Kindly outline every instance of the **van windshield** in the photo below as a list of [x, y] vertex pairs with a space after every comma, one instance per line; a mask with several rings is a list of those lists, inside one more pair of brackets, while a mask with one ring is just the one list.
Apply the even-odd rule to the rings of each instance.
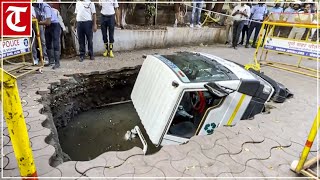
[[208, 58], [199, 54], [187, 52], [181, 52], [171, 55], [162, 55], [162, 56], [170, 61], [174, 64], [187, 76], [191, 83], [192, 82], [204, 82], [217, 81], [236, 80], [238, 79], [236, 75], [231, 71], [227, 68], [213, 59]]

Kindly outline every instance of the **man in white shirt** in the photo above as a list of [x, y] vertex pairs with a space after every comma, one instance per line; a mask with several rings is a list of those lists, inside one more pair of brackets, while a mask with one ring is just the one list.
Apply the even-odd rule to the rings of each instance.
[[250, 7], [244, 3], [247, 0], [242, 0], [242, 3], [239, 5], [238, 5], [233, 9], [232, 14], [234, 20], [233, 27], [233, 38], [232, 47], [235, 49], [237, 49], [237, 45], [239, 38], [241, 32], [245, 22], [248, 20], [250, 13]]
[[92, 42], [93, 36], [93, 32], [97, 32], [96, 15], [96, 11], [94, 3], [89, 0], [78, 0], [76, 4], [75, 15], [76, 13], [77, 28], [77, 32], [79, 45], [80, 59], [79, 61], [82, 62], [84, 59], [86, 51], [85, 42], [86, 38], [88, 43], [88, 48], [90, 59], [90, 60], [94, 60], [93, 47], [93, 40]]
[[[105, 51], [103, 54], [103, 56], [108, 57], [106, 56], [113, 58], [114, 56], [112, 49], [113, 50], [114, 37], [115, 21], [115, 15], [117, 10], [117, 14], [119, 13], [118, 10], [119, 6], [117, 0], [99, 0], [99, 5], [102, 7], [101, 12], [101, 29], [106, 50]], [[109, 33], [109, 37], [108, 35]]]

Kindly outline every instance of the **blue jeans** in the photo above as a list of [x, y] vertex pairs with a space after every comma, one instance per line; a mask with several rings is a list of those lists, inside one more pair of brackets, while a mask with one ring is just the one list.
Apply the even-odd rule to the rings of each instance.
[[249, 40], [254, 29], [255, 29], [255, 32], [253, 41], [252, 46], [255, 46], [257, 38], [259, 34], [262, 24], [262, 23], [255, 22], [251, 22], [248, 32], [248, 34], [246, 44], [249, 45]]
[[[101, 15], [101, 29], [103, 37], [104, 44], [113, 43], [114, 43], [114, 36], [115, 20], [115, 15]], [[109, 39], [108, 37], [109, 34]]]
[[59, 23], [52, 23], [48, 26], [46, 26], [45, 33], [46, 45], [50, 63], [56, 62], [54, 63], [57, 65], [61, 64], [60, 63], [60, 42], [61, 28]]
[[92, 42], [93, 36], [93, 32], [92, 28], [93, 24], [92, 21], [84, 21], [80, 22], [77, 22], [77, 30], [79, 46], [80, 57], [84, 57], [85, 55], [86, 48], [85, 45], [85, 39], [87, 39], [88, 45], [89, 56], [92, 57], [93, 57], [93, 40]]
[[190, 24], [194, 24], [195, 13], [197, 13], [196, 20], [196, 25], [200, 24], [201, 13], [201, 9], [203, 4], [203, 1], [193, 1], [193, 7], [191, 16], [191, 20]]

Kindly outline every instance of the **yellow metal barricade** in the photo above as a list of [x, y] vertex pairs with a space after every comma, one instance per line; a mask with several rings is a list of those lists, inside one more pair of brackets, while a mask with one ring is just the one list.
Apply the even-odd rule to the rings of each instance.
[[[38, 43], [40, 53], [39, 64], [37, 65], [33, 65], [33, 63], [27, 63], [26, 60], [25, 56], [27, 55], [31, 55], [31, 59], [33, 60], [32, 51], [32, 45], [31, 41], [29, 37], [11, 38], [3, 38], [3, 42], [1, 42], [1, 45], [6, 44], [13, 46], [12, 45], [16, 46], [15, 50], [13, 52], [11, 49], [7, 49], [8, 53], [4, 47], [2, 53], [3, 57], [0, 59], [7, 62], [12, 65], [13, 65], [13, 67], [9, 67], [6, 71], [18, 78], [32, 72], [34, 72], [38, 70], [41, 72], [41, 70], [44, 65], [43, 55], [42, 50], [40, 35], [40, 31], [37, 19], [33, 19], [32, 22], [35, 27], [35, 31], [36, 35], [35, 37]], [[13, 63], [8, 61], [8, 59], [16, 58], [20, 58], [21, 57], [22, 62], [20, 63]]]
[[4, 99], [1, 99], [3, 106], [3, 110], [6, 123], [12, 144], [12, 145], [17, 162], [20, 171], [20, 175], [25, 178], [37, 179], [37, 175], [35, 163], [33, 157], [32, 150], [30, 144], [30, 138], [29, 140], [26, 124], [20, 99], [19, 94], [16, 78], [12, 75], [8, 73], [1, 68], [0, 67], [1, 89], [1, 97]]
[[[270, 66], [276, 68], [317, 78], [319, 78], [319, 71], [317, 68], [317, 62], [319, 62], [320, 52], [320, 47], [318, 42], [310, 41], [309, 36], [311, 35], [312, 29], [317, 31], [320, 27], [316, 24], [310, 23], [308, 24], [304, 23], [292, 23], [284, 22], [281, 20], [275, 22], [270, 15], [263, 23], [260, 32], [257, 48], [256, 48], [253, 60], [251, 63], [246, 65], [246, 70], [251, 68], [257, 71], [260, 71], [262, 65], [266, 66]], [[296, 39], [283, 37], [279, 37], [275, 32], [275, 28], [280, 29], [288, 28], [303, 30], [305, 29], [305, 40]], [[302, 19], [303, 16], [304, 15], [295, 15]], [[303, 65], [303, 63], [308, 63], [308, 66]], [[294, 60], [293, 57], [298, 57], [298, 59]], [[271, 52], [273, 56], [270, 57]], [[315, 16], [317, 14], [312, 14]]]
[[320, 157], [314, 157], [307, 161], [308, 156], [311, 148], [316, 137], [318, 129], [320, 126], [320, 108], [319, 106], [318, 112], [315, 119], [314, 120], [312, 127], [309, 133], [308, 138], [306, 142], [300, 158], [299, 161], [293, 161], [293, 163], [291, 165], [291, 170], [295, 171], [296, 173], [300, 173], [306, 176], [317, 179], [317, 173], [309, 169], [313, 164], [317, 163], [320, 159]]

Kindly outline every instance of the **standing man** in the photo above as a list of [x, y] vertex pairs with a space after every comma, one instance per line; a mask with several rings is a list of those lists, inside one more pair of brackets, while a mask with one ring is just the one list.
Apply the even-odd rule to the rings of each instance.
[[245, 47], [248, 48], [249, 46], [249, 40], [254, 29], [255, 31], [254, 38], [252, 43], [252, 47], [255, 48], [256, 48], [256, 41], [262, 25], [262, 23], [267, 14], [267, 8], [265, 4], [263, 3], [258, 3], [258, 5], [253, 6], [253, 8], [251, 10], [251, 14], [250, 19], [254, 20], [250, 23], [249, 27], [248, 34], [246, 41], [246, 43]]
[[226, 40], [225, 44], [229, 44], [233, 40], [229, 41], [231, 39], [229, 38], [230, 36], [230, 30], [231, 32], [231, 38], [232, 36], [233, 20], [232, 13], [234, 6], [234, 4], [233, 3], [229, 3], [229, 8], [226, 13], [227, 16], [225, 20], [225, 23], [224, 23], [226, 27]]
[[[108, 57], [106, 56], [113, 58], [114, 56], [112, 49], [113, 50], [114, 37], [115, 21], [115, 14], [117, 14], [117, 18], [118, 17], [119, 11], [118, 9], [119, 7], [117, 0], [99, 0], [99, 5], [102, 7], [101, 12], [101, 28], [104, 42], [106, 50], [105, 51], [103, 54], [103, 56]], [[119, 19], [119, 18], [116, 19], [120, 20]]]
[[94, 3], [93, 3], [89, 0], [80, 0], [78, 1], [77, 1], [75, 10], [77, 25], [76, 24], [77, 29], [78, 41], [79, 42], [80, 62], [83, 62], [85, 55], [86, 51], [85, 42], [86, 38], [88, 43], [88, 48], [90, 59], [90, 60], [94, 60], [93, 47], [93, 32], [97, 32], [96, 15], [96, 11]]
[[190, 27], [193, 28], [194, 26], [194, 22], [195, 14], [197, 14], [196, 19], [196, 27], [199, 28], [201, 27], [200, 19], [201, 17], [201, 9], [203, 4], [203, 0], [194, 0], [192, 1], [193, 3], [193, 7], [191, 17]]
[[234, 9], [232, 13], [233, 19], [234, 17], [233, 30], [233, 38], [232, 47], [235, 49], [237, 49], [237, 45], [239, 38], [239, 36], [241, 32], [244, 25], [245, 21], [247, 21], [250, 14], [250, 7], [244, 3], [245, 0], [241, 0], [244, 1], [239, 5], [237, 5]]
[[43, 3], [43, 0], [38, 0], [38, 7], [40, 11], [41, 19], [41, 20], [38, 25], [44, 25], [46, 26], [45, 31], [45, 36], [47, 49], [47, 53], [49, 58], [50, 65], [54, 63], [53, 69], [59, 68], [60, 66], [60, 37], [61, 29], [58, 18], [56, 13], [55, 12], [54, 14], [52, 9], [47, 3]]
[[[49, 60], [47, 52], [46, 44], [45, 39], [45, 33], [44, 26], [39, 24], [40, 37], [42, 49], [43, 59], [44, 57], [44, 64], [45, 66], [49, 66]], [[34, 0], [32, 6], [33, 10], [33, 14], [34, 18], [36, 18], [38, 21], [39, 23], [41, 20], [40, 11], [38, 7], [38, 4], [34, 2], [38, 2], [35, 0]]]
[[193, 1], [193, 5], [191, 17], [190, 27], [193, 28], [194, 26], [194, 22], [195, 14], [197, 14], [196, 17], [196, 26], [197, 28], [201, 28], [200, 17], [201, 19], [201, 9], [203, 5], [203, 0], [193, 0], [192, 3]]
[[[280, 19], [280, 17], [283, 12], [283, 8], [281, 7], [281, 3], [276, 3], [274, 7], [271, 8], [270, 13], [270, 20], [275, 21], [273, 22], [278, 22]], [[275, 26], [273, 34], [273, 36], [276, 36], [277, 37], [280, 31], [280, 27], [279, 26]]]

